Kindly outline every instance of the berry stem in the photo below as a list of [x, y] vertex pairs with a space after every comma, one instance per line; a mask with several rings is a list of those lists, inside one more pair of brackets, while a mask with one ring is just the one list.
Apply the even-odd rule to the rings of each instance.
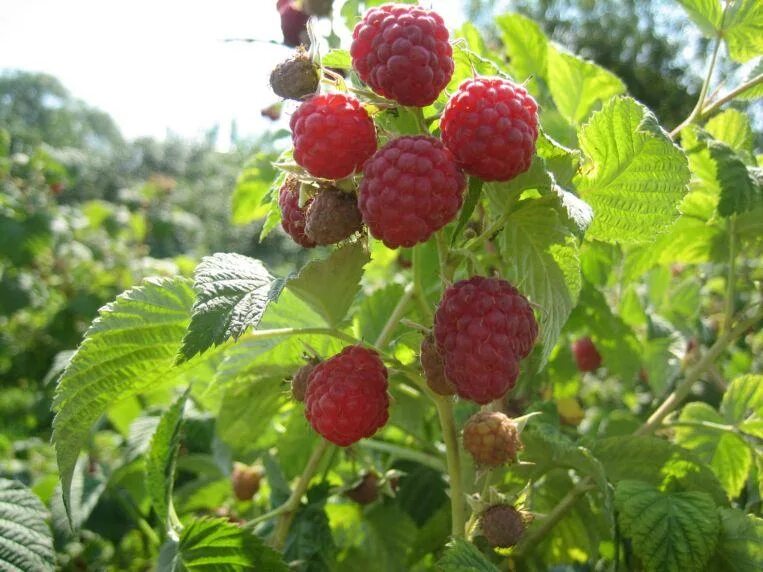
[[421, 258], [423, 245], [419, 244], [412, 249], [412, 262], [413, 286], [415, 295], [423, 314], [426, 318], [429, 325], [433, 320], [433, 312], [427, 300], [424, 290], [422, 276], [422, 267]]
[[729, 247], [726, 298], [726, 304], [723, 325], [723, 331], [727, 331], [730, 329], [734, 314], [735, 298], [736, 272], [736, 214], [733, 214], [727, 221], [727, 231], [729, 238]]
[[415, 287], [410, 283], [405, 289], [397, 304], [393, 310], [379, 335], [373, 345], [380, 350], [384, 349], [388, 343], [396, 327], [405, 313], [411, 300], [415, 292]]
[[414, 461], [439, 471], [444, 471], [446, 468], [440, 458], [417, 450], [387, 442], [374, 439], [365, 439], [359, 442], [360, 447], [390, 454], [392, 457]]
[[282, 509], [278, 514], [279, 518], [272, 539], [271, 543], [274, 548], [278, 550], [282, 549], [295, 514], [296, 510], [300, 505], [302, 497], [306, 491], [310, 481], [317, 471], [319, 465], [330, 444], [326, 439], [320, 439], [313, 451], [288, 500], [276, 510]]
[[452, 537], [457, 538], [463, 537], [465, 528], [465, 503], [461, 472], [460, 453], [457, 432], [453, 412], [452, 402], [449, 398], [442, 396], [435, 396], [434, 401], [437, 409], [446, 449], [447, 464], [450, 483], [450, 495], [452, 515]]

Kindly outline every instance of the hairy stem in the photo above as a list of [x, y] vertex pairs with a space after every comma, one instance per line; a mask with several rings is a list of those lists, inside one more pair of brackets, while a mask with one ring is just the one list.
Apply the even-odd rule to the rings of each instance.
[[723, 326], [724, 332], [729, 330], [734, 315], [736, 274], [736, 230], [735, 226], [736, 220], [736, 216], [734, 213], [727, 221], [727, 231], [729, 235], [729, 253], [727, 279], [726, 300], [726, 305]]
[[462, 481], [459, 445], [451, 401], [448, 397], [436, 396], [434, 399], [437, 409], [446, 449], [447, 464], [450, 483], [450, 496], [452, 515], [452, 536], [456, 538], [463, 537], [465, 525], [465, 502]]
[[689, 393], [692, 386], [706, 370], [737, 338], [763, 318], [763, 311], [759, 308], [753, 317], [741, 321], [734, 327], [724, 332], [694, 366], [687, 373], [684, 379], [680, 382], [672, 393], [668, 396], [648, 419], [634, 434], [638, 435], [648, 434], [656, 429], [667, 415], [677, 408]]
[[440, 471], [447, 470], [440, 458], [430, 454], [394, 444], [374, 439], [366, 439], [359, 442], [359, 447], [386, 453], [398, 458], [410, 460]]
[[522, 557], [538, 543], [542, 540], [545, 535], [572, 509], [579, 498], [589, 491], [596, 488], [590, 478], [586, 477], [578, 482], [540, 522], [538, 526], [529, 528], [512, 554], [517, 557]]
[[413, 284], [415, 296], [421, 310], [423, 314], [431, 325], [433, 318], [433, 312], [427, 300], [424, 292], [423, 283], [421, 272], [422, 267], [421, 260], [421, 245], [416, 245], [412, 250], [412, 262]]
[[704, 117], [712, 113], [726, 103], [735, 99], [738, 95], [763, 83], [763, 74], [760, 74], [741, 84], [712, 103], [706, 106], [699, 114], [698, 118]]

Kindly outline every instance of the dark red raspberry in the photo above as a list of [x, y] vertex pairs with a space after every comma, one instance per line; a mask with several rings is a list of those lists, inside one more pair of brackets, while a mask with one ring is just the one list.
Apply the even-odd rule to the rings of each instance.
[[472, 416], [464, 426], [463, 437], [464, 448], [471, 454], [477, 464], [492, 467], [515, 461], [517, 456], [517, 452], [523, 448], [516, 425], [508, 416], [500, 412], [481, 411]]
[[378, 498], [379, 494], [379, 476], [374, 472], [367, 472], [353, 488], [346, 491], [345, 495], [352, 500], [361, 505], [365, 505], [370, 504]]
[[463, 280], [446, 289], [435, 315], [434, 332], [438, 350], [443, 358], [446, 376], [455, 385], [458, 395], [482, 405], [502, 396], [514, 386], [519, 373], [518, 361], [530, 354], [538, 333], [538, 325], [527, 299], [505, 280], [476, 276], [467, 280]]
[[279, 191], [279, 204], [282, 215], [282, 227], [292, 238], [296, 242], [300, 245], [306, 248], [311, 248], [317, 245], [305, 235], [306, 209], [309, 204], [300, 208], [299, 204], [300, 184], [296, 178], [289, 176], [285, 181]]
[[251, 500], [254, 495], [259, 489], [262, 476], [262, 472], [260, 468], [237, 462], [234, 464], [231, 476], [231, 482], [234, 494], [238, 500], [245, 501]]
[[525, 519], [521, 512], [511, 505], [494, 505], [485, 510], [480, 516], [480, 526], [483, 535], [492, 547], [507, 548], [516, 545], [523, 534], [525, 530]]
[[294, 0], [278, 0], [277, 5], [281, 20], [281, 28], [283, 36], [283, 43], [290, 47], [296, 47], [301, 44], [308, 45], [309, 41], [306, 26], [309, 16], [295, 5]]
[[326, 245], [335, 244], [350, 237], [362, 229], [362, 219], [357, 203], [357, 195], [353, 192], [344, 192], [338, 189], [331, 187], [320, 190], [307, 210], [305, 232], [309, 238], [319, 245]]
[[430, 334], [422, 339], [420, 351], [420, 360], [428, 386], [434, 392], [440, 395], [453, 395], [455, 392], [455, 387], [445, 376], [442, 358], [437, 350], [433, 336]]
[[487, 181], [507, 181], [528, 169], [531, 164], [538, 132], [537, 104], [522, 86], [502, 78], [476, 78], [464, 81], [446, 105], [440, 125], [443, 142], [452, 151], [458, 162], [467, 173]]
[[343, 94], [324, 94], [313, 97], [302, 104], [293, 115], [290, 122], [294, 147], [294, 159], [313, 176], [328, 179], [338, 179], [346, 177], [362, 167], [364, 163], [375, 151], [377, 146], [375, 128], [371, 118], [356, 98]]
[[601, 366], [602, 358], [590, 337], [583, 337], [572, 343], [572, 351], [579, 371], [584, 372], [592, 372], [596, 370]]
[[270, 84], [275, 94], [283, 98], [298, 100], [315, 93], [318, 87], [320, 78], [319, 69], [308, 55], [301, 46], [293, 56], [277, 65], [270, 74]]
[[382, 240], [387, 247], [394, 248], [402, 246], [409, 247], [426, 240], [455, 217], [462, 204], [465, 178], [450, 153], [437, 138], [426, 136], [407, 136], [391, 140], [365, 164], [360, 189], [359, 204], [362, 215], [373, 236]]
[[351, 48], [352, 64], [362, 80], [376, 92], [403, 105], [422, 107], [432, 104], [453, 76], [454, 64], [448, 31], [441, 17], [435, 12], [416, 6], [396, 4], [387, 4], [369, 10], [355, 28]]
[[305, 401], [305, 414], [312, 427], [326, 439], [339, 446], [348, 446], [365, 437], [369, 437], [386, 424], [388, 417], [387, 370], [375, 351], [359, 346], [348, 346], [338, 354], [316, 366], [309, 378]]

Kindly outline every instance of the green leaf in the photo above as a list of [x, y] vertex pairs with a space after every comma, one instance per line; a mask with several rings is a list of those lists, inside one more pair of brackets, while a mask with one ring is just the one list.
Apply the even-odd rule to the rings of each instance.
[[592, 62], [583, 59], [569, 53], [551, 44], [548, 50], [548, 84], [553, 100], [562, 116], [571, 124], [578, 125], [588, 116], [596, 104], [606, 101], [612, 97], [625, 92], [625, 86], [619, 78], [610, 72]]
[[536, 153], [545, 160], [545, 165], [553, 174], [556, 180], [559, 185], [566, 186], [571, 182], [579, 167], [581, 158], [580, 151], [568, 148], [555, 140], [541, 128], [536, 145]]
[[267, 205], [268, 211], [259, 236], [259, 241], [262, 242], [270, 233], [274, 229], [280, 224], [282, 215], [279, 204], [279, 198], [280, 190], [287, 176], [285, 172], [281, 171], [273, 182], [269, 190], [263, 198], [263, 204]]
[[91, 427], [110, 406], [119, 401], [147, 390], [172, 377], [171, 369], [183, 334], [189, 321], [193, 292], [187, 280], [182, 278], [169, 279], [148, 279], [140, 286], [123, 293], [112, 303], [102, 308], [87, 332], [84, 341], [59, 380], [53, 404], [56, 415], [53, 424], [53, 435], [65, 504], [70, 513], [69, 498], [72, 476], [79, 452], [87, 441]]
[[[678, 444], [693, 451], [701, 460], [710, 466], [731, 499], [737, 498], [745, 483], [752, 465], [752, 453], [740, 435], [703, 426], [679, 426], [675, 426], [675, 439]], [[681, 412], [678, 422], [707, 422], [715, 424], [723, 424], [723, 417], [708, 404], [701, 402], [694, 402], [686, 405]]]
[[512, 13], [496, 17], [495, 22], [509, 58], [509, 68], [513, 76], [521, 82], [532, 76], [545, 78], [547, 73], [548, 47], [548, 40], [538, 24], [532, 20], [520, 14]]
[[724, 29], [723, 36], [727, 43], [730, 59], [743, 63], [763, 53], [763, 3], [758, 0], [735, 0], [728, 8], [724, 21]]
[[621, 480], [636, 479], [663, 490], [678, 488], [685, 491], [700, 491], [708, 494], [718, 506], [724, 506], [728, 504], [725, 492], [714, 474], [708, 467], [689, 451], [658, 438], [650, 436], [620, 436], [597, 440], [591, 445], [592, 451], [604, 466], [608, 479], [615, 484]]
[[36, 571], [54, 571], [56, 559], [53, 544], [53, 539], [46, 520], [48, 516], [45, 507], [34, 493], [17, 481], [0, 478], [0, 566], [3, 570]]
[[[493, 62], [468, 49], [461, 43], [454, 43], [453, 48], [454, 72], [450, 81], [444, 90], [440, 94], [432, 107], [438, 111], [442, 110], [450, 97], [464, 80], [472, 78], [476, 75], [499, 76], [506, 77], [506, 74]], [[425, 116], [431, 116], [432, 112], [425, 112]]]
[[[720, 411], [726, 423], [737, 425], [744, 430], [749, 431], [755, 427], [760, 427], [760, 423], [763, 419], [763, 375], [744, 375], [733, 380], [723, 397], [720, 407]], [[763, 440], [763, 432], [759, 429], [750, 433]]]
[[352, 68], [351, 56], [349, 51], [340, 49], [332, 49], [321, 58], [321, 66], [338, 69], [346, 69], [348, 70]]
[[608, 101], [579, 132], [580, 145], [588, 161], [583, 167], [583, 172], [575, 180], [581, 197], [593, 207], [594, 219], [587, 236], [606, 242], [635, 243], [653, 241], [659, 233], [665, 231], [678, 215], [677, 205], [685, 193], [690, 176], [685, 155], [670, 140], [649, 110], [631, 98], [621, 97]]
[[297, 277], [288, 281], [287, 287], [307, 303], [332, 327], [339, 325], [344, 319], [348, 310], [360, 288], [360, 282], [363, 272], [363, 268], [370, 260], [370, 256], [361, 243], [358, 242], [335, 250], [325, 259], [311, 261], [302, 269]]
[[462, 539], [455, 539], [449, 544], [442, 557], [437, 564], [437, 570], [444, 572], [497, 572], [498, 568], [491, 563], [474, 545]]
[[506, 277], [534, 302], [541, 307], [540, 323], [541, 327], [540, 338], [543, 344], [542, 363], [546, 361], [572, 309], [575, 305], [581, 288], [581, 281], [577, 242], [551, 201], [547, 199], [529, 199], [521, 201], [511, 213], [499, 238], [500, 249], [506, 264]]
[[718, 204], [718, 211], [721, 216], [730, 216], [734, 214], [749, 211], [763, 204], [763, 191], [754, 179], [742, 160], [730, 147], [718, 141], [711, 140], [706, 142], [710, 155], [717, 166], [717, 177], [721, 192]]
[[455, 244], [458, 238], [470, 219], [480, 199], [484, 182], [480, 179], [476, 177], [469, 177], [468, 188], [467, 194], [460, 212], [456, 226], [451, 236], [451, 247]]
[[256, 327], [270, 302], [278, 298], [284, 282], [274, 278], [260, 261], [234, 253], [218, 253], [202, 258], [194, 273], [194, 288], [197, 296], [193, 308], [191, 321], [176, 362], [181, 363], [206, 350], [212, 346], [221, 344], [230, 338], [237, 339], [250, 327]]
[[722, 12], [721, 3], [717, 0], [678, 0], [690, 17], [706, 37], [715, 37], [721, 26]]
[[153, 508], [162, 524], [162, 532], [170, 531], [172, 527], [170, 514], [174, 511], [172, 507], [172, 494], [174, 482], [175, 466], [180, 440], [184, 409], [190, 388], [162, 415], [151, 441], [146, 461], [146, 484]]
[[618, 483], [615, 492], [615, 503], [619, 511], [618, 518], [623, 534], [632, 539], [634, 552], [642, 561], [647, 571], [672, 572], [683, 572], [687, 570], [703, 570], [717, 544], [720, 530], [720, 520], [715, 506], [709, 495], [698, 491], [671, 493], [662, 492], [648, 483], [634, 480], [623, 480]]
[[249, 530], [244, 529], [224, 519], [203, 518], [192, 521], [182, 532], [179, 541], [169, 541], [164, 544], [159, 557], [158, 568], [161, 572], [182, 572], [188, 570], [216, 572], [233, 572], [245, 570], [259, 570], [271, 572], [288, 572], [288, 567], [277, 552], [267, 546]]
[[240, 226], [262, 218], [268, 214], [268, 204], [263, 201], [277, 173], [276, 169], [272, 165], [273, 157], [263, 153], [258, 153], [246, 162], [236, 182], [232, 199], [232, 222]]
[[746, 114], [734, 108], [730, 108], [717, 115], [708, 121], [705, 128], [712, 137], [721, 142], [726, 144], [743, 158], [746, 164], [753, 165], [754, 137], [749, 119]]
[[363, 298], [353, 315], [355, 336], [359, 339], [372, 343], [378, 338], [398, 302], [404, 293], [404, 287], [400, 284], [392, 283]]
[[719, 509], [721, 524], [720, 536], [715, 554], [707, 566], [709, 570], [722, 570], [730, 572], [755, 572], [763, 569], [763, 520], [753, 515], [745, 513], [737, 509]]

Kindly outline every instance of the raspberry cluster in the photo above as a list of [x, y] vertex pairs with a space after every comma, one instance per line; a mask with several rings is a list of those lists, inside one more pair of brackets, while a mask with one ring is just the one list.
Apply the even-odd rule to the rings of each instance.
[[326, 439], [339, 446], [347, 446], [372, 435], [387, 422], [389, 405], [387, 373], [386, 368], [375, 351], [359, 346], [348, 346], [338, 354], [317, 365], [309, 375], [305, 397], [305, 414], [312, 427]]
[[513, 387], [519, 374], [519, 361], [530, 353], [537, 337], [538, 327], [534, 314], [526, 298], [508, 282], [501, 279], [476, 276], [456, 283], [445, 291], [435, 315], [434, 332], [438, 351], [443, 358], [447, 378], [455, 385], [458, 395], [483, 405], [500, 397]]

